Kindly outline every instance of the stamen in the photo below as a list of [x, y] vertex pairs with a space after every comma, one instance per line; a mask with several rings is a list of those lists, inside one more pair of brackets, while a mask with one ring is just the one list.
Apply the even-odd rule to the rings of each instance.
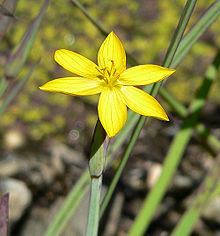
[[110, 77], [112, 74], [112, 70], [114, 70], [113, 74], [114, 76], [115, 70], [115, 65], [113, 60], [111, 60], [111, 64], [112, 62], [109, 74]]
[[99, 72], [102, 74], [104, 73], [100, 70], [104, 70], [99, 68], [100, 67], [95, 67], [98, 71]]
[[106, 69], [107, 68], [103, 68], [95, 67], [98, 71], [99, 72], [102, 74], [97, 77], [101, 80], [104, 80], [107, 84], [108, 82], [108, 80], [107, 80], [105, 75]]

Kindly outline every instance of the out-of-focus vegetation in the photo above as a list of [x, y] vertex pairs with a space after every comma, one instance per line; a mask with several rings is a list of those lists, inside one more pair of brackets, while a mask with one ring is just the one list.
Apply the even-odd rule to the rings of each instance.
[[[143, 128], [145, 118], [129, 113], [127, 125], [109, 145], [108, 155], [114, 158], [107, 158], [103, 186], [106, 190], [100, 209], [100, 218], [107, 222], [105, 229], [100, 223], [100, 233], [109, 229], [112, 222], [117, 232], [140, 234], [147, 228], [148, 232], [187, 232], [193, 229], [197, 232], [217, 232], [211, 224], [219, 221], [218, 216], [212, 214], [220, 211], [219, 207], [210, 207], [212, 216], [203, 210], [220, 192], [219, 175], [219, 139], [218, 119], [220, 98], [219, 91], [219, 56], [220, 34], [219, 21], [220, 1], [175, 0], [170, 1], [154, 0], [127, 1], [123, 0], [110, 1], [104, 0], [84, 0], [80, 1], [88, 12], [103, 25], [107, 32], [114, 31], [122, 40], [129, 55], [138, 60], [134, 64], [153, 64], [174, 65], [179, 55], [181, 61], [174, 76], [166, 81], [166, 88], [160, 88], [161, 101], [168, 112], [172, 122], [165, 123], [154, 121]], [[44, 232], [53, 235], [72, 226], [78, 231], [78, 221], [74, 220], [71, 224], [67, 224], [68, 218], [77, 217], [77, 207], [82, 198], [88, 196], [87, 189], [90, 179], [86, 168], [88, 164], [87, 151], [97, 118], [97, 96], [83, 97], [72, 97], [60, 94], [51, 94], [40, 91], [38, 87], [51, 79], [71, 75], [54, 62], [53, 55], [57, 49], [63, 48], [78, 52], [96, 62], [97, 51], [104, 38], [102, 34], [83, 13], [83, 9], [72, 0], [46, 0], [42, 1], [14, 0], [0, 0], [0, 141], [0, 165], [0, 194], [10, 192], [9, 206], [14, 208], [9, 215], [12, 232], [18, 230], [22, 236], [29, 230], [39, 236]], [[188, 54], [181, 37], [176, 37], [173, 44], [167, 49], [173, 36], [182, 35], [189, 20], [188, 28], [195, 44]], [[198, 31], [192, 31], [192, 25], [200, 23], [199, 18], [208, 6], [215, 2], [209, 9], [204, 25], [205, 34], [198, 40]], [[82, 222], [80, 233], [84, 232], [88, 211], [83, 201], [83, 215], [79, 217]], [[27, 200], [22, 209], [18, 208], [17, 200]], [[156, 95], [160, 82], [152, 90], [148, 87], [150, 93]], [[195, 225], [202, 213], [206, 215], [202, 223]], [[216, 21], [209, 29], [210, 16]], [[103, 147], [99, 145], [101, 152], [91, 152], [105, 155]], [[182, 61], [181, 55], [185, 49], [187, 55]], [[117, 219], [111, 219], [111, 214], [117, 212]], [[36, 216], [35, 208], [40, 212], [39, 221]], [[17, 191], [18, 196], [13, 202], [13, 194]], [[167, 59], [166, 53], [171, 55], [173, 61]], [[11, 25], [5, 32], [7, 20]], [[91, 172], [91, 157], [90, 164], [90, 178], [95, 177]], [[177, 27], [180, 16], [184, 18]], [[61, 200], [64, 206], [56, 205]], [[206, 223], [206, 219], [210, 219], [210, 226]], [[18, 216], [13, 216], [14, 212], [19, 212]], [[8, 2], [15, 6], [9, 8]], [[20, 199], [20, 192], [24, 193]]]
[[[52, 1], [44, 18], [39, 32], [26, 67], [22, 71], [19, 76], [20, 77], [27, 71], [30, 63], [41, 57], [41, 61], [34, 72], [31, 80], [22, 92], [13, 102], [9, 109], [1, 118], [1, 129], [15, 125], [19, 125], [23, 127], [31, 139], [38, 140], [51, 135], [56, 135], [61, 141], [65, 139], [61, 131], [73, 129], [75, 125], [74, 121], [79, 114], [75, 114], [75, 109], [70, 109], [75, 105], [74, 100], [80, 99], [58, 94], [46, 94], [38, 90], [38, 86], [53, 78], [60, 77], [68, 74], [54, 62], [53, 55], [55, 50], [61, 48], [69, 49], [80, 53], [96, 61], [96, 52], [103, 38], [97, 30], [74, 5], [71, 1], [59, 1]], [[126, 0], [108, 1], [98, 1], [88, 0], [82, 2], [89, 12], [103, 23], [110, 30], [116, 31], [125, 44], [126, 50], [137, 58], [140, 63], [153, 63], [160, 64], [164, 55], [170, 39], [170, 35], [176, 25], [176, 20], [181, 12], [181, 8], [185, 1], [181, 0], [169, 2], [165, 1], [129, 1], [129, 5]], [[220, 29], [216, 21], [203, 38], [198, 42], [184, 61], [184, 63], [177, 72], [178, 80], [167, 81], [167, 87], [179, 100], [188, 103], [192, 98], [199, 83], [199, 77], [203, 74], [213, 55], [216, 46], [220, 44]], [[37, 15], [40, 7], [40, 1], [35, 1], [19, 0], [13, 22], [6, 36], [2, 41], [0, 46], [1, 54], [1, 63], [3, 66], [12, 47], [16, 46], [33, 18]], [[81, 98], [79, 109], [87, 104], [92, 108], [87, 118], [87, 126], [83, 128], [90, 127], [90, 131], [94, 125], [96, 118], [96, 113], [92, 106], [97, 102], [96, 97], [89, 98]], [[195, 18], [199, 16], [206, 5], [213, 2], [202, 0], [198, 2], [196, 11], [189, 25], [193, 25]], [[211, 101], [220, 102], [220, 98], [217, 92], [219, 88], [219, 83], [214, 84], [210, 97]], [[77, 133], [82, 127], [78, 124], [75, 128]]]

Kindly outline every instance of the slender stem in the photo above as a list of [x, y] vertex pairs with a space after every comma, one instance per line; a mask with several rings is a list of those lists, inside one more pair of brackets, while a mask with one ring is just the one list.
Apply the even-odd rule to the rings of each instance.
[[88, 219], [86, 236], [94, 236], [98, 235], [99, 216], [100, 202], [101, 190], [102, 180], [102, 176], [101, 174], [98, 178], [92, 177], [91, 182], [91, 190], [90, 199], [89, 214]]
[[85, 8], [79, 1], [75, 0], [71, 0], [81, 11], [95, 26], [102, 34], [106, 36], [108, 35], [108, 31], [102, 26], [100, 22], [95, 19], [95, 18], [91, 16]]
[[184, 33], [186, 27], [188, 23], [193, 11], [196, 4], [197, 0], [190, 0], [192, 1], [187, 1], [182, 13], [181, 12], [181, 17], [179, 21], [178, 25], [172, 39], [166, 54], [164, 61], [164, 66], [169, 67], [170, 67], [176, 52], [178, 48]]
[[133, 149], [135, 145], [137, 139], [143, 127], [145, 122], [145, 118], [142, 116], [138, 118], [140, 119], [139, 120], [135, 128], [134, 127], [134, 132], [133, 132], [126, 150], [121, 161], [119, 165], [109, 188], [106, 194], [105, 195], [101, 205], [100, 218], [101, 218], [110, 200], [114, 190], [120, 178], [122, 172], [127, 162], [131, 152]]
[[[173, 59], [179, 47], [185, 31], [187, 25], [192, 14], [197, 1], [198, 0], [188, 0], [186, 3], [182, 13], [177, 27], [175, 31], [173, 36], [166, 54], [165, 57], [163, 64], [163, 66], [167, 67], [171, 67], [172, 65]], [[161, 81], [161, 82], [153, 84], [151, 92], [151, 95], [156, 96], [159, 91], [160, 87], [163, 85], [164, 81]]]
[[89, 236], [95, 236], [98, 234], [99, 218], [100, 200], [101, 192], [102, 178], [102, 174], [104, 169], [105, 161], [109, 139], [106, 134], [99, 120], [98, 119], [94, 133], [92, 142], [90, 158], [89, 163], [89, 169], [91, 180], [91, 187], [90, 200], [88, 216], [87, 232], [86, 235]]

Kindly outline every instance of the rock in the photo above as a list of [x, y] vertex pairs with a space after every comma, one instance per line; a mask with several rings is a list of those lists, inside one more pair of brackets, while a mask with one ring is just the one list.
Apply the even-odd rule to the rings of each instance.
[[193, 189], [193, 188], [197, 183], [197, 181], [188, 176], [183, 175], [179, 174], [176, 174], [174, 178], [173, 179], [172, 186], [171, 184], [170, 191], [176, 193], [180, 193], [180, 189], [182, 191], [188, 191], [192, 189]]
[[153, 163], [149, 166], [148, 171], [147, 182], [147, 186], [148, 188], [152, 188], [155, 184], [160, 176], [162, 169], [162, 168], [161, 164], [157, 163]]
[[21, 159], [17, 158], [17, 156], [13, 154], [10, 154], [5, 157], [6, 158], [1, 158], [0, 161], [0, 177], [9, 177], [15, 175], [21, 171], [24, 170], [24, 166], [25, 164]]
[[32, 195], [30, 191], [24, 183], [18, 180], [11, 178], [7, 178], [9, 179], [4, 179], [0, 180], [0, 194], [9, 193], [9, 222], [12, 224], [16, 222], [21, 218], [24, 213], [26, 209], [30, 204], [32, 199]]
[[[64, 197], [60, 197], [56, 199], [56, 200], [51, 206], [49, 209], [42, 207], [37, 206], [33, 207], [31, 212], [30, 213], [28, 218], [25, 222], [20, 233], [20, 235], [25, 236], [30, 236], [28, 235], [35, 236], [44, 235], [49, 225], [52, 221], [58, 212], [61, 208], [64, 202], [65, 198]], [[87, 222], [87, 216], [89, 201], [89, 191], [87, 191], [87, 192], [78, 206], [76, 211], [75, 213], [71, 218], [69, 222], [65, 226], [63, 231], [59, 235], [65, 236], [74, 235], [85, 235], [86, 226]]]
[[25, 137], [20, 129], [10, 129], [4, 134], [3, 141], [4, 147], [8, 150], [14, 150], [22, 147], [26, 144], [26, 140]]
[[202, 214], [204, 218], [210, 221], [212, 221], [218, 224], [220, 224], [220, 197], [217, 197], [206, 206], [203, 211], [203, 214]]
[[87, 162], [84, 156], [80, 153], [70, 148], [66, 145], [56, 141], [51, 141], [47, 148], [47, 149], [54, 161], [57, 158], [62, 160], [65, 164], [70, 165], [70, 164], [80, 166], [84, 168], [87, 163]]

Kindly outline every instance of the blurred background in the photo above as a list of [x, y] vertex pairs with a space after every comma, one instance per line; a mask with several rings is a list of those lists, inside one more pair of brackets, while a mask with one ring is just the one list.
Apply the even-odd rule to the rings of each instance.
[[[11, 235], [42, 235], [58, 210], [68, 193], [87, 165], [87, 156], [93, 131], [97, 118], [97, 96], [83, 97], [72, 97], [60, 94], [41, 92], [38, 87], [51, 79], [70, 75], [56, 63], [53, 58], [55, 50], [63, 48], [77, 52], [96, 62], [97, 52], [104, 38], [100, 33], [74, 4], [69, 0], [51, 0], [48, 7], [46, 1], [22, 0], [0, 1], [0, 72], [1, 78], [7, 81], [7, 87], [0, 100], [0, 106], [21, 80], [25, 78], [32, 68], [31, 73], [25, 83], [10, 103], [0, 115], [0, 193], [10, 192], [10, 219]], [[102, 0], [81, 0], [84, 7], [110, 31], [114, 30], [123, 42], [126, 49], [141, 64], [161, 64], [176, 26], [185, 1], [181, 0], [170, 1], [154, 0], [118, 0], [112, 1]], [[132, 154], [115, 193], [111, 208], [118, 210], [116, 217], [104, 217], [102, 230], [102, 235], [125, 235], [142, 204], [144, 198], [149, 190], [154, 184], [161, 170], [163, 158], [173, 137], [178, 131], [181, 121], [163, 100], [158, 96], [159, 101], [166, 109], [170, 117], [170, 123], [153, 120], [144, 128]], [[167, 232], [176, 224], [177, 220], [193, 195], [194, 190], [202, 180], [207, 169], [213, 166], [213, 159], [209, 152], [198, 146], [198, 142], [193, 137], [186, 151], [177, 173], [149, 230], [149, 235], [160, 235]], [[220, 32], [219, 21], [216, 21], [195, 45], [187, 56], [178, 67], [176, 74], [166, 81], [166, 88], [172, 95], [186, 106], [191, 102], [208, 66], [212, 62], [216, 49], [220, 44]], [[213, 85], [209, 94], [209, 98], [202, 112], [200, 119], [218, 138], [220, 137], [219, 120], [220, 108], [219, 77]], [[208, 207], [195, 229], [195, 235], [212, 235], [220, 231], [220, 204]], [[85, 198], [85, 204], [79, 208], [75, 217], [62, 235], [83, 235], [87, 214], [88, 193]], [[199, 0], [189, 26], [190, 28], [213, 1]], [[30, 48], [23, 49], [27, 45], [35, 27], [32, 23], [34, 19], [41, 20], [40, 25], [37, 29]], [[104, 185], [108, 185], [114, 173], [114, 163], [110, 169], [106, 169], [104, 177]], [[16, 53], [22, 39], [27, 32], [29, 32], [20, 54]], [[14, 70], [23, 57], [27, 58], [20, 68]], [[36, 18], [40, 11], [42, 18]], [[121, 150], [116, 154], [120, 157]], [[113, 212], [109, 209], [108, 214]]]

